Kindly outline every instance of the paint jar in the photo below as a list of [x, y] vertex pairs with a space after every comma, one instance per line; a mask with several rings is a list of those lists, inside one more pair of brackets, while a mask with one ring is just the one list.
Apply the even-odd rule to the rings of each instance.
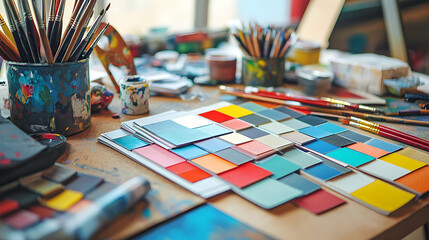
[[89, 63], [87, 59], [76, 62], [48, 64], [37, 64], [6, 62], [6, 73], [9, 87], [11, 121], [20, 128], [28, 133], [48, 132], [61, 134], [67, 136], [83, 131], [90, 126], [91, 122], [89, 71]]
[[122, 113], [130, 115], [134, 115], [145, 114], [149, 112], [149, 85], [148, 81], [140, 76], [135, 75], [133, 76], [129, 76], [125, 78], [120, 81], [120, 93], [121, 99]]
[[242, 84], [250, 86], [263, 86], [267, 87], [272, 86], [279, 86], [283, 84], [283, 79], [285, 71], [285, 59], [269, 59], [259, 58], [247, 56], [243, 56], [242, 61]]
[[287, 56], [288, 61], [294, 62], [299, 64], [301, 65], [318, 64], [321, 50], [321, 46], [319, 43], [311, 41], [303, 41], [301, 40], [296, 43], [293, 47], [291, 52], [292, 53]]
[[221, 84], [234, 83], [236, 78], [235, 79], [236, 73], [236, 57], [230, 55], [218, 53], [206, 53], [206, 59], [208, 63], [209, 67], [210, 77], [210, 81], [214, 82], [217, 84]]

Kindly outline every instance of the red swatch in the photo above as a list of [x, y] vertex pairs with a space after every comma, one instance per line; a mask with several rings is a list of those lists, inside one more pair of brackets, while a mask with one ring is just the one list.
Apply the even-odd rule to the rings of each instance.
[[219, 175], [221, 178], [233, 184], [238, 187], [242, 188], [261, 180], [273, 174], [271, 172], [256, 165], [252, 163], [245, 163], [233, 169], [220, 174]]
[[30, 211], [35, 214], [38, 215], [41, 219], [52, 218], [56, 213], [56, 211], [50, 208], [45, 207], [40, 205], [34, 205], [30, 207], [29, 210]]
[[208, 119], [213, 121], [219, 123], [229, 120], [234, 119], [234, 118], [228, 115], [222, 113], [215, 110], [213, 110], [211, 111], [199, 114], [201, 116]]
[[168, 169], [168, 170], [193, 183], [211, 177], [211, 175], [210, 174], [195, 166], [187, 162], [183, 162], [166, 168]]
[[320, 214], [336, 207], [345, 203], [344, 199], [339, 198], [332, 194], [322, 189], [305, 196], [301, 197], [297, 199], [293, 200], [294, 203], [303, 208], [315, 214]]
[[0, 202], [0, 216], [4, 215], [13, 211], [19, 208], [19, 206], [18, 202], [13, 200], [6, 199], [1, 201]]

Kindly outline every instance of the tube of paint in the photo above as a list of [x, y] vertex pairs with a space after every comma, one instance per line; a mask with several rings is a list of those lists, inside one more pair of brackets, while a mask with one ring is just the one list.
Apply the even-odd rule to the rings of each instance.
[[143, 176], [137, 176], [124, 183], [97, 200], [83, 211], [75, 215], [65, 223], [62, 234], [67, 238], [76, 239], [89, 239], [102, 225], [115, 218], [144, 197], [146, 193], [150, 190], [150, 184]]

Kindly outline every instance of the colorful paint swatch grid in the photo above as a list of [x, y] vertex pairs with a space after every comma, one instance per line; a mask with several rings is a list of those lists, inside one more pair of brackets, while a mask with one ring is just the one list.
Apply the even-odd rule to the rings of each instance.
[[[390, 214], [405, 205], [413, 199], [429, 191], [429, 181], [419, 181], [429, 177], [427, 162], [420, 160], [429, 157], [423, 153], [359, 134], [315, 116], [305, 115], [283, 106], [266, 106], [251, 101], [238, 105], [223, 102], [187, 112], [172, 112], [138, 119], [121, 124], [124, 129], [133, 130], [134, 135], [121, 129], [103, 134], [99, 137], [99, 141], [121, 152], [136, 161], [203, 197], [210, 197], [230, 189], [244, 198], [263, 208], [270, 209], [290, 201], [314, 213], [318, 214], [343, 204], [344, 200], [322, 189], [320, 185], [333, 189], [342, 195], [384, 214]], [[386, 181], [378, 180], [372, 176], [378, 177]], [[367, 181], [361, 180], [363, 175]], [[403, 190], [397, 186], [402, 187], [409, 191]]]
[[117, 185], [105, 181], [101, 178], [95, 176], [77, 172], [61, 164], [55, 164], [54, 166], [43, 172], [43, 174], [21, 179], [17, 182], [13, 183], [13, 187], [0, 189], [0, 235], [6, 239], [43, 239], [47, 237], [51, 237], [62, 228], [62, 224], [76, 214], [84, 210], [98, 199], [114, 189]]

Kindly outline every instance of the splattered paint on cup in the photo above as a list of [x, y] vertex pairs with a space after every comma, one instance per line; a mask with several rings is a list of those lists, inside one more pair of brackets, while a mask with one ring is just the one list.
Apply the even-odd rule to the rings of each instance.
[[141, 77], [136, 75], [132, 76], [128, 76], [120, 81], [120, 93], [121, 97], [122, 113], [126, 114], [133, 115], [145, 114], [149, 112], [149, 86], [148, 81]]
[[83, 131], [91, 125], [91, 115], [89, 73], [89, 64], [88, 59], [76, 62], [52, 64], [35, 64], [7, 62], [6, 67], [10, 101], [10, 109], [11, 121], [20, 128], [28, 133], [48, 132], [61, 134], [67, 136]]

